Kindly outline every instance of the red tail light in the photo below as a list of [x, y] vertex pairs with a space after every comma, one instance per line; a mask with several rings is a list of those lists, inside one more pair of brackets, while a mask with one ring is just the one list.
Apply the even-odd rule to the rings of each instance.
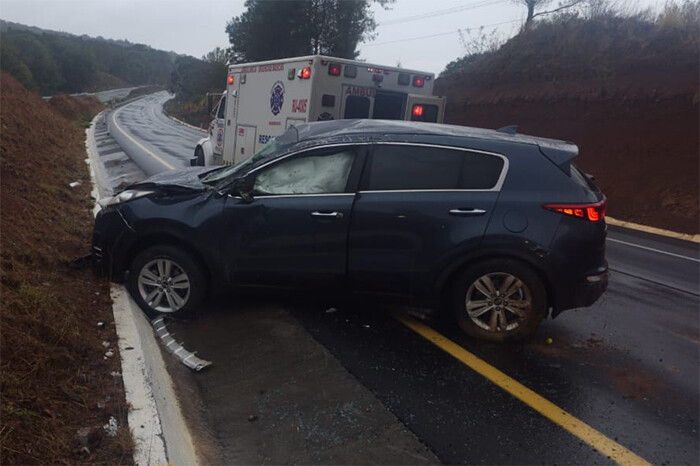
[[607, 199], [600, 202], [589, 204], [548, 204], [544, 205], [545, 209], [594, 222], [602, 221], [605, 217], [607, 205]]

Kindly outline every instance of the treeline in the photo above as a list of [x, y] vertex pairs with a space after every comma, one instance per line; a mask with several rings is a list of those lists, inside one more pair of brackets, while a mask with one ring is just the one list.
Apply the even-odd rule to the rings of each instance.
[[100, 90], [122, 86], [151, 84], [169, 86], [175, 58], [175, 54], [153, 49], [147, 46], [72, 35], [55, 33], [48, 31], [38, 32], [24, 28], [15, 28], [4, 23], [0, 36], [0, 69], [11, 74], [25, 87], [42, 95], [50, 95], [60, 93], [71, 93]]

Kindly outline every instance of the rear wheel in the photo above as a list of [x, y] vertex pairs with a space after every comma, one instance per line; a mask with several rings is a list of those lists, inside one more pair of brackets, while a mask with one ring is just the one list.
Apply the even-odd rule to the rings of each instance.
[[197, 162], [197, 166], [204, 166], [205, 164], [204, 152], [201, 146], [197, 146], [195, 149], [195, 155]]
[[151, 317], [161, 314], [181, 316], [191, 313], [200, 305], [206, 294], [206, 281], [200, 265], [191, 255], [173, 246], [154, 246], [143, 251], [133, 260], [130, 270], [128, 284], [129, 290], [137, 304]]
[[452, 310], [458, 324], [467, 334], [479, 338], [494, 341], [519, 340], [532, 335], [546, 314], [547, 304], [545, 288], [538, 274], [528, 266], [512, 260], [489, 260], [475, 265], [464, 271], [457, 279], [454, 284], [452, 299]]

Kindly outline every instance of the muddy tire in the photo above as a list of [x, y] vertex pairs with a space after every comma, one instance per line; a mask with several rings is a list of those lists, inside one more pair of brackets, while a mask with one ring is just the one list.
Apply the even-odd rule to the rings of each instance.
[[207, 282], [201, 267], [197, 260], [188, 253], [173, 246], [164, 245], [150, 247], [137, 255], [132, 262], [130, 269], [127, 285], [134, 300], [151, 318], [161, 315], [170, 315], [180, 317], [193, 313], [203, 301], [206, 295]]
[[533, 335], [546, 313], [547, 307], [546, 290], [539, 275], [532, 269], [526, 265], [516, 261], [506, 260], [489, 260], [477, 264], [463, 271], [455, 280], [452, 291], [451, 310], [460, 328], [469, 335], [481, 339], [495, 341], [521, 340]]

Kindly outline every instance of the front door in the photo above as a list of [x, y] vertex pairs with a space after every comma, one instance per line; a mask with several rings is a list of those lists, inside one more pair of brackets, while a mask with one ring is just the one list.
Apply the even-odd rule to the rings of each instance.
[[236, 244], [230, 261], [234, 283], [243, 286], [316, 289], [344, 286], [346, 279], [347, 253], [347, 239], [355, 188], [350, 175], [356, 162], [357, 149], [352, 146], [341, 146], [330, 149], [313, 150], [281, 160], [254, 172], [254, 200], [246, 205], [241, 199], [230, 198], [227, 209], [233, 221], [230, 227], [232, 241]]

